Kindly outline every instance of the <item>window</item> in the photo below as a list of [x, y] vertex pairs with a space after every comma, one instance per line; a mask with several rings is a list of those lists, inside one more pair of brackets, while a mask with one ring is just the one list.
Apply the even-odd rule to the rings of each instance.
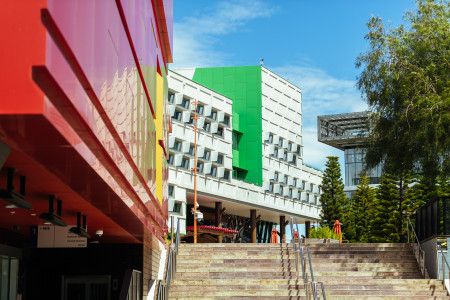
[[283, 195], [283, 188], [285, 187], [281, 186], [280, 187], [280, 193], [279, 191], [280, 195]]
[[214, 134], [217, 135], [221, 137], [223, 137], [224, 133], [224, 128], [220, 126], [218, 126], [217, 132]]
[[197, 107], [196, 112], [201, 115], [203, 115], [204, 110], [204, 106], [200, 104], [198, 104]]
[[288, 185], [287, 184], [288, 180], [288, 175], [284, 175], [284, 181], [283, 179], [284, 184]]
[[172, 119], [174, 119], [178, 121], [181, 121], [182, 117], [182, 111], [179, 110], [175, 110], [175, 112], [173, 116], [172, 115]]
[[168, 102], [172, 104], [174, 103], [174, 99], [175, 95], [173, 92], [169, 92], [168, 95]]
[[197, 172], [199, 173], [203, 173], [204, 165], [204, 163], [202, 162], [197, 162]]
[[172, 149], [174, 149], [176, 151], [181, 151], [181, 148], [182, 144], [180, 140], [175, 140], [174, 145]]
[[230, 178], [230, 170], [226, 169], [224, 171], [224, 179], [229, 180]]
[[233, 178], [238, 179], [236, 180], [241, 180], [245, 181], [247, 173], [247, 171], [239, 168], [233, 168]]
[[188, 124], [194, 124], [194, 115], [192, 114], [191, 113], [190, 118]]
[[205, 120], [203, 128], [205, 131], [210, 132], [211, 123], [210, 122]]
[[206, 150], [205, 148], [204, 153], [203, 159], [208, 160], [210, 159], [211, 151], [207, 149]]
[[183, 98], [181, 105], [183, 107], [186, 109], [189, 109], [190, 101], [188, 98]]
[[181, 212], [182, 202], [178, 201], [174, 201], [174, 205], [172, 210], [171, 212], [175, 213], [179, 213]]
[[310, 191], [312, 192], [314, 189], [314, 184], [312, 183], [310, 183]]
[[269, 143], [273, 143], [273, 136], [274, 138], [273, 133], [269, 133], [269, 137], [268, 141]]
[[189, 169], [189, 158], [185, 156], [182, 159], [181, 168], [188, 169]]
[[169, 153], [168, 163], [169, 165], [173, 165], [174, 161], [174, 155], [173, 153]]
[[274, 181], [278, 181], [279, 175], [278, 171], [277, 173], [276, 171], [274, 174]]
[[292, 198], [293, 194], [293, 189], [291, 188], [289, 188], [289, 198]]
[[302, 189], [305, 190], [306, 183], [303, 179], [302, 182]]
[[211, 118], [215, 120], [217, 120], [217, 111], [216, 110], [212, 110], [211, 114]]
[[318, 186], [318, 194], [321, 194], [321, 186]]
[[278, 146], [281, 147], [282, 147], [283, 143], [283, 138], [281, 137], [279, 138], [279, 142]]
[[217, 175], [217, 167], [216, 166], [212, 166], [211, 168], [211, 172], [210, 175], [216, 177]]
[[288, 145], [288, 151], [292, 151], [292, 142], [289, 142]]
[[293, 178], [293, 186], [297, 187], [297, 181], [298, 179], [297, 178]]
[[217, 163], [222, 164], [223, 164], [224, 156], [224, 155], [219, 153], [217, 157]]
[[272, 182], [270, 182], [269, 185], [269, 191], [272, 192], [273, 192], [274, 187], [274, 183]]
[[314, 204], [317, 204], [318, 202], [318, 197], [316, 196], [314, 196]]
[[274, 153], [270, 156], [277, 158], [278, 156], [278, 148], [276, 147], [274, 147]]
[[310, 200], [310, 194], [308, 193], [306, 193], [306, 202], [309, 202]]
[[239, 150], [239, 144], [242, 134], [239, 133], [235, 131], [233, 131], [232, 134], [232, 149], [235, 150]]
[[224, 119], [222, 123], [226, 125], [229, 125], [230, 123], [230, 116], [227, 114], [225, 114]]
[[192, 157], [194, 154], [194, 144], [190, 144], [189, 153]]
[[293, 155], [292, 164], [296, 164], [297, 160], [297, 156], [295, 154]]
[[169, 185], [168, 187], [168, 191], [169, 197], [173, 197], [174, 195], [174, 187], [173, 185]]
[[287, 150], [284, 150], [284, 153], [283, 158], [286, 162], [287, 160], [287, 154], [288, 154]]
[[298, 145], [297, 149], [296, 154], [301, 155], [301, 150], [302, 146], [300, 145]]

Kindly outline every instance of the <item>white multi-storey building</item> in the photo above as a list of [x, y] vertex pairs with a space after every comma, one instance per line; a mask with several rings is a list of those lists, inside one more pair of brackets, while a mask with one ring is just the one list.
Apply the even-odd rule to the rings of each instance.
[[[256, 210], [261, 220], [270, 224], [282, 222], [285, 218], [292, 216], [300, 223], [318, 220], [320, 208], [319, 204], [321, 172], [303, 165], [301, 94], [300, 89], [267, 69], [259, 66], [234, 68], [230, 74], [226, 68], [214, 68], [182, 70], [178, 73], [171, 71], [168, 76], [170, 111], [172, 118], [172, 130], [169, 141], [169, 206], [170, 214], [181, 219], [181, 232], [186, 234], [186, 221], [191, 213], [186, 207], [193, 202], [193, 155], [194, 145], [193, 116], [196, 101], [198, 137], [197, 143], [198, 171], [197, 187], [200, 210], [217, 208], [217, 203], [226, 210], [227, 214], [246, 217], [250, 217], [250, 210]], [[231, 76], [238, 79], [230, 84], [226, 82]], [[201, 76], [203, 72], [209, 73], [212, 69], [214, 74], [207, 74], [208, 79]], [[238, 78], [242, 78], [245, 83], [241, 84]], [[222, 94], [232, 95], [227, 97]]]

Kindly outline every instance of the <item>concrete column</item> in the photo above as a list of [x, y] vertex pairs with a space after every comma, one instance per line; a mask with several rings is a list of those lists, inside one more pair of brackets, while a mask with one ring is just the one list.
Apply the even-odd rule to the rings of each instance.
[[[222, 227], [222, 202], [215, 202], [215, 226], [220, 227]], [[222, 237], [220, 234], [218, 237], [218, 243], [222, 243]]]
[[286, 227], [286, 220], [284, 215], [281, 215], [280, 218], [280, 241], [281, 243], [285, 243], [286, 241], [286, 233], [285, 235]]
[[309, 221], [305, 221], [305, 236], [308, 238], [310, 234], [311, 224], [311, 222]]
[[264, 228], [265, 222], [260, 222], [259, 225], [257, 237], [257, 241], [258, 243], [262, 243], [263, 234], [263, 230]]
[[267, 222], [266, 225], [265, 231], [264, 238], [263, 242], [266, 243], [270, 243], [271, 232], [273, 224], [272, 222]]
[[251, 243], [256, 243], [257, 241], [257, 236], [256, 215], [256, 211], [255, 209], [251, 209], [250, 212], [251, 230]]

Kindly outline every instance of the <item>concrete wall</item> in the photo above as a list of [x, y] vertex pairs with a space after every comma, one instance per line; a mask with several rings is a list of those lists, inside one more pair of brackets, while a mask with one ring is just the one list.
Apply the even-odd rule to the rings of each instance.
[[430, 278], [437, 278], [438, 271], [437, 258], [437, 248], [436, 246], [437, 240], [436, 238], [432, 238], [420, 244], [422, 248], [425, 252], [425, 265], [429, 274]]

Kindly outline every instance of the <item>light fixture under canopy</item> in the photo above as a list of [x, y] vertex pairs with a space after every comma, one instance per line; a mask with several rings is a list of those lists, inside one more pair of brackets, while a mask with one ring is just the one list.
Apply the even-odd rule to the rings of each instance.
[[61, 216], [62, 214], [62, 200], [58, 199], [57, 202], [57, 212], [55, 215], [54, 210], [54, 202], [55, 196], [53, 195], [49, 195], [48, 202], [49, 200], [49, 207], [48, 212], [40, 214], [40, 218], [54, 225], [65, 227], [67, 225], [64, 221]]
[[8, 168], [7, 171], [6, 189], [0, 189], [0, 199], [1, 199], [9, 203], [9, 205], [12, 205], [11, 208], [15, 207], [20, 208], [28, 209], [28, 210], [32, 209], [32, 205], [26, 201], [25, 196], [25, 192], [26, 176], [19, 176], [19, 194], [14, 189], [14, 183], [13, 185], [15, 169], [13, 168]]

